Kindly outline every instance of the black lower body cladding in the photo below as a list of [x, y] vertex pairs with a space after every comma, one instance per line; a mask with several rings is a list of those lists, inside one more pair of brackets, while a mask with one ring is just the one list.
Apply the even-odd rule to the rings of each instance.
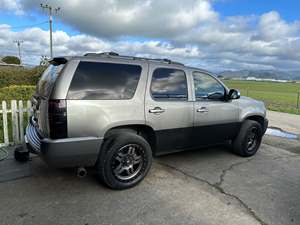
[[191, 149], [199, 147], [206, 146], [223, 143], [224, 141], [232, 139], [236, 137], [241, 127], [241, 123], [237, 122], [238, 123], [229, 123], [210, 125], [193, 127], [172, 129], [163, 130], [155, 131], [157, 140], [156, 144], [157, 148], [155, 154], [158, 155], [168, 154], [173, 152], [180, 151], [186, 149]]
[[53, 139], [44, 138], [38, 135], [37, 128], [30, 122], [26, 130], [26, 138], [27, 146], [28, 150], [32, 153], [37, 154], [45, 161], [49, 164], [54, 167], [66, 167], [89, 166], [94, 166], [96, 162], [101, 146], [102, 142], [102, 138], [94, 137], [81, 137], [75, 138]]
[[90, 166], [94, 166], [96, 162], [101, 146], [102, 142], [102, 138], [90, 137], [86, 137], [82, 138], [72, 138], [52, 140], [48, 139], [43, 139], [41, 142], [41, 158], [49, 164], [49, 165], [60, 168], [65, 167]]

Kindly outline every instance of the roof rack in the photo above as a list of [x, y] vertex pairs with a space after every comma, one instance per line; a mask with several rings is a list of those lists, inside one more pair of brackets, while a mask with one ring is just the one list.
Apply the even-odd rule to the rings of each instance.
[[162, 59], [157, 58], [153, 58], [137, 57], [133, 56], [119, 55], [118, 53], [114, 52], [104, 52], [100, 53], [88, 53], [84, 54], [84, 56], [95, 57], [100, 57], [117, 58], [123, 59], [140, 60], [151, 61], [160, 62], [168, 64], [172, 64], [181, 65], [183, 66], [184, 64], [179, 62], [173, 61], [169, 59], [164, 58]]
[[101, 53], [87, 53], [83, 55], [85, 56], [119, 56], [119, 54], [114, 52], [103, 52]]

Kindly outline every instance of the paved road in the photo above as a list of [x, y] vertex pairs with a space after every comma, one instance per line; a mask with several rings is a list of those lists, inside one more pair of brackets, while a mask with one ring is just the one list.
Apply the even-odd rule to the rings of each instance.
[[267, 111], [267, 117], [269, 120], [269, 126], [280, 128], [286, 131], [291, 132], [298, 134], [300, 134], [300, 116], [298, 115], [285, 113], [272, 111]]
[[266, 137], [265, 141], [269, 144], [263, 144], [258, 154], [252, 158], [241, 158], [232, 154], [223, 147], [181, 153], [157, 158], [150, 173], [144, 181], [138, 187], [124, 191], [113, 191], [106, 188], [97, 182], [92, 171], [86, 178], [80, 179], [75, 177], [73, 170], [56, 170], [49, 168], [36, 157], [30, 164], [31, 176], [21, 179], [0, 183], [0, 211], [1, 225], [62, 224], [78, 225], [119, 224], [215, 224], [237, 224], [241, 225], [264, 224], [300, 224], [300, 197], [299, 193], [300, 175], [300, 152], [286, 144], [284, 149], [271, 146], [283, 142], [279, 138]]

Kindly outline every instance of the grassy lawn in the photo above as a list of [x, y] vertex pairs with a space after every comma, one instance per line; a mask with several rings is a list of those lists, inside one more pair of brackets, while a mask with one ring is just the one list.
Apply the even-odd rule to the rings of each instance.
[[[268, 108], [268, 109], [276, 111], [291, 113], [300, 115], [300, 98], [298, 101], [298, 92], [300, 92], [300, 83], [282, 83], [276, 82], [254, 81], [227, 80], [224, 80], [224, 83], [230, 88], [234, 88], [240, 90], [242, 95], [252, 97], [252, 98], [264, 101]], [[298, 102], [298, 107], [296, 106]]]
[[223, 82], [230, 87], [234, 88], [247, 89], [247, 88], [252, 90], [270, 92], [283, 92], [296, 93], [300, 91], [300, 84], [298, 83], [282, 83], [278, 82], [258, 81], [254, 81], [234, 80], [224, 80]]

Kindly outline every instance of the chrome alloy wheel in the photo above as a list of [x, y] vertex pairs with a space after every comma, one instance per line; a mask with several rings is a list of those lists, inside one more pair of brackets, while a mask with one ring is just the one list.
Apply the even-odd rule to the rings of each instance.
[[135, 144], [127, 144], [119, 149], [113, 157], [112, 160], [112, 170], [114, 175], [118, 180], [123, 181], [129, 181], [137, 176], [142, 170], [145, 163], [145, 159], [144, 152], [143, 148], [139, 145]]

